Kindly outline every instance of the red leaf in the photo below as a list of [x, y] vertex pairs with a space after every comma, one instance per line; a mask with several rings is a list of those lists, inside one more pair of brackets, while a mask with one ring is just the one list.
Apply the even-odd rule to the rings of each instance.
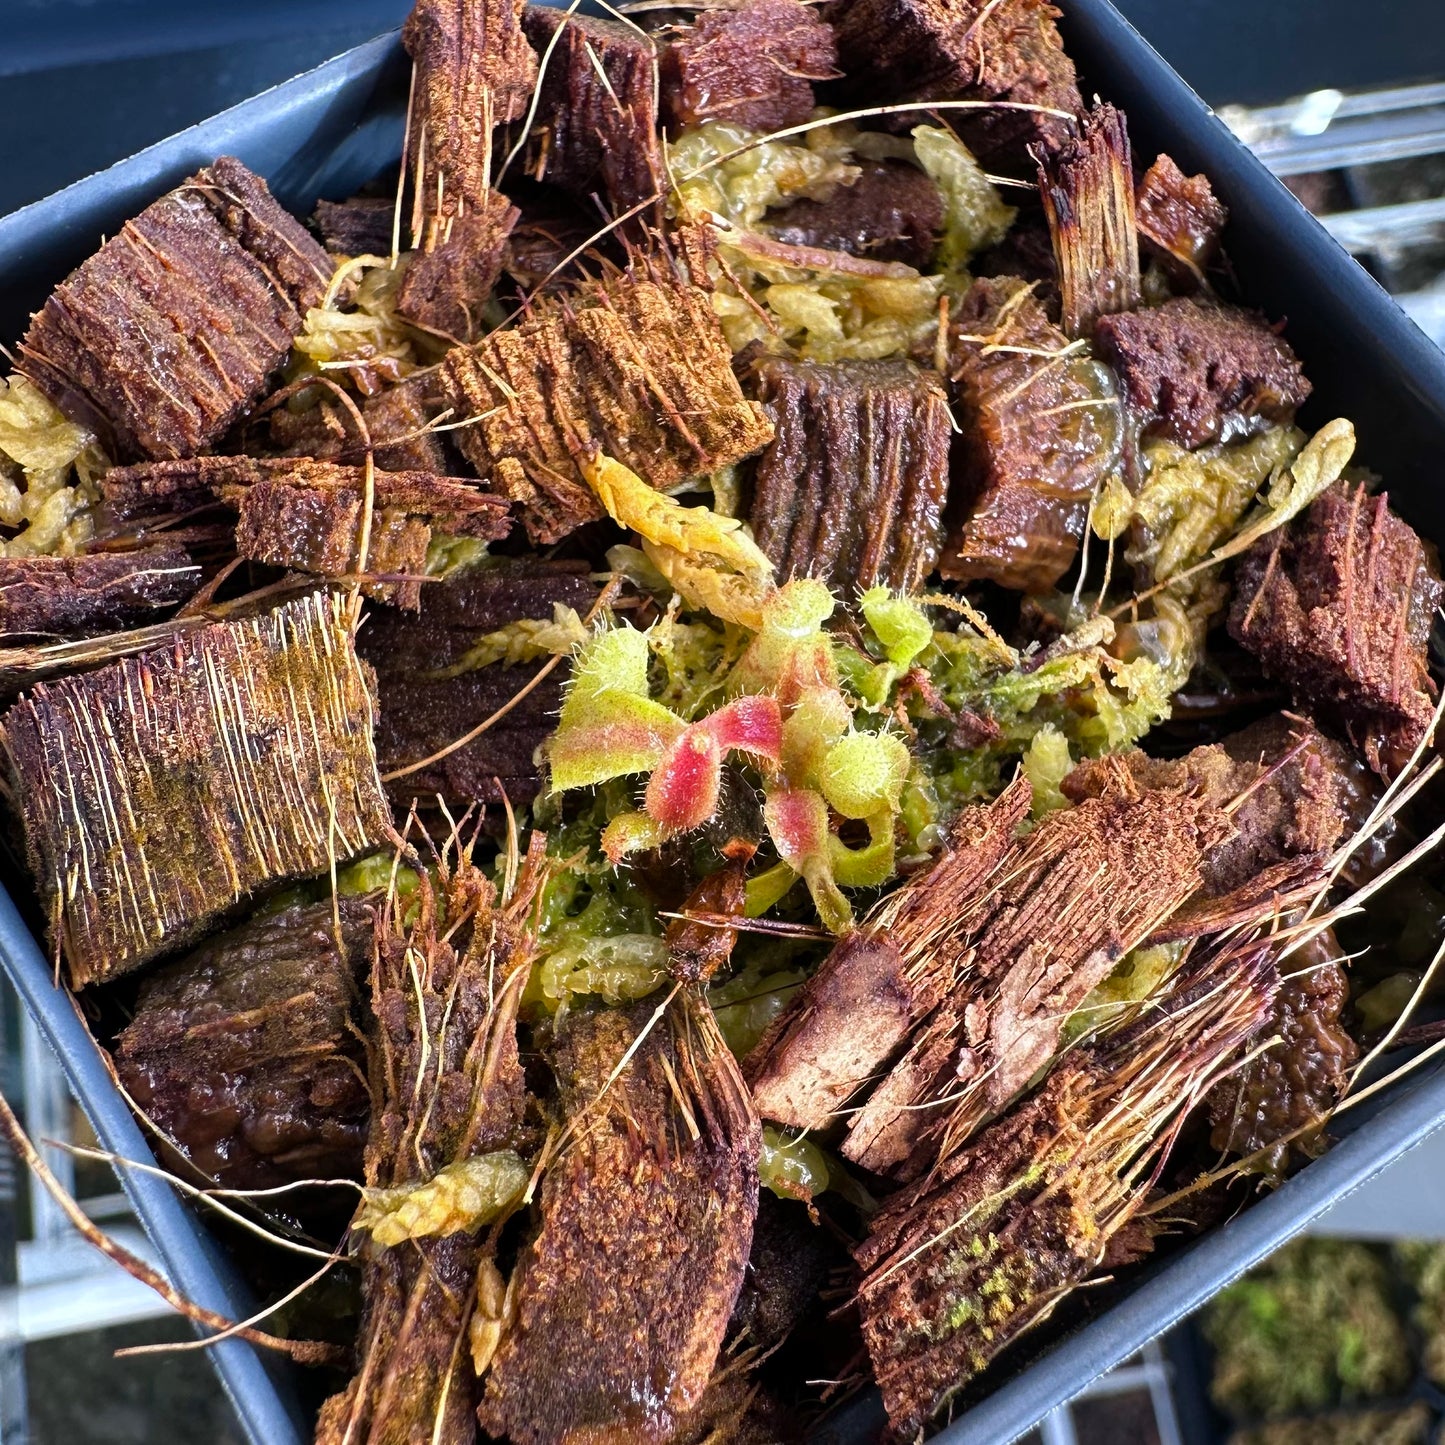
[[782, 739], [782, 718], [778, 701], [769, 695], [749, 695], [735, 699], [695, 725], [708, 730], [723, 751], [740, 750], [776, 763], [780, 755]]
[[688, 728], [651, 776], [645, 794], [645, 807], [649, 816], [672, 831], [684, 831], [699, 826], [710, 818], [717, 808], [721, 779], [722, 748], [704, 724], [694, 724]]

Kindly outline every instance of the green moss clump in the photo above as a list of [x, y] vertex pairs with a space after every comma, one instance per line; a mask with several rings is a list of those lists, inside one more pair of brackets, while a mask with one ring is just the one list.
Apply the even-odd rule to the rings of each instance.
[[1363, 1244], [1308, 1238], [1294, 1242], [1220, 1294], [1206, 1313], [1205, 1332], [1217, 1355], [1211, 1394], [1220, 1407], [1237, 1416], [1268, 1419], [1386, 1396], [1404, 1387], [1413, 1372], [1404, 1326], [1390, 1304], [1388, 1270], [1378, 1252]]

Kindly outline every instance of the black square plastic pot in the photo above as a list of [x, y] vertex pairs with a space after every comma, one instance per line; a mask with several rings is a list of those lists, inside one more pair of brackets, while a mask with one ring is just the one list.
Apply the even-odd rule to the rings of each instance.
[[[1139, 160], [1167, 150], [1188, 173], [1205, 170], [1232, 214], [1225, 242], [1245, 296], [1274, 318], [1288, 318], [1288, 333], [1316, 387], [1304, 423], [1348, 415], [1358, 428], [1360, 458], [1384, 477], [1393, 504], [1429, 537], [1445, 537], [1445, 358], [1215, 117], [1106, 0], [1061, 0], [1065, 44], [1078, 65], [1085, 95], [1100, 94], [1125, 109]], [[282, 204], [306, 216], [318, 198], [342, 199], [399, 158], [409, 70], [395, 35], [376, 40], [8, 217], [0, 218], [0, 337], [16, 339], [51, 287], [149, 201], [219, 154], [233, 154], [266, 178]], [[1323, 1157], [1229, 1222], [1125, 1279], [1101, 1297], [1091, 1318], [1046, 1348], [1025, 1346], [989, 1377], [992, 1391], [960, 1413], [937, 1438], [952, 1445], [1002, 1445], [1186, 1314], [1318, 1214], [1445, 1122], [1445, 1066], [1435, 1066], [1342, 1120], [1344, 1137]], [[126, 1158], [148, 1158], [147, 1145], [109, 1076], [98, 1047], [8, 894], [0, 890], [0, 961], [58, 1055], [104, 1147]], [[125, 1170], [126, 1187], [176, 1286], [194, 1301], [235, 1318], [249, 1312], [244, 1289], [196, 1215], [161, 1180]], [[252, 1445], [300, 1445], [311, 1433], [295, 1402], [290, 1369], [231, 1339], [210, 1351]], [[876, 1396], [863, 1396], [817, 1427], [818, 1445], [862, 1445], [876, 1439], [882, 1420]]]

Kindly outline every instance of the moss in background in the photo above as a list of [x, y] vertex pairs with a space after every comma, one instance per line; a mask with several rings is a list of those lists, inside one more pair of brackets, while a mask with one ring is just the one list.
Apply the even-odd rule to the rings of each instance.
[[1367, 1245], [1306, 1237], [1287, 1246], [1265, 1264], [1221, 1293], [1207, 1312], [1204, 1330], [1217, 1356], [1211, 1394], [1219, 1406], [1236, 1417], [1268, 1419], [1386, 1396], [1407, 1386], [1414, 1369], [1404, 1328], [1390, 1303], [1389, 1272], [1381, 1256]]
[[1235, 1433], [1228, 1445], [1426, 1445], [1431, 1418], [1428, 1406], [1418, 1403], [1402, 1410], [1379, 1410], [1315, 1417], [1305, 1420], [1283, 1422]]
[[1411, 1316], [1421, 1336], [1421, 1364], [1429, 1379], [1438, 1386], [1445, 1387], [1445, 1244], [1423, 1241], [1404, 1241], [1394, 1246], [1394, 1253], [1402, 1272], [1415, 1288], [1419, 1299]]

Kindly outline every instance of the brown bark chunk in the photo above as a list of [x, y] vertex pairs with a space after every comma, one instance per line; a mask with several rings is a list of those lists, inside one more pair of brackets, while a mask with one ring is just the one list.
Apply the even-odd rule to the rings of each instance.
[[[380, 708], [376, 737], [379, 768], [384, 774], [431, 756], [503, 707], [535, 676], [542, 662], [508, 666], [497, 663], [453, 676], [444, 676], [482, 636], [523, 619], [549, 619], [557, 602], [585, 614], [597, 594], [583, 563], [530, 561], [491, 564], [423, 589], [420, 612], [413, 616], [390, 610], [374, 612], [358, 637], [358, 652], [376, 671]], [[565, 662], [485, 734], [426, 768], [386, 784], [395, 807], [404, 814], [415, 798], [422, 807], [434, 807], [438, 794], [457, 816], [474, 802], [499, 803], [504, 793], [516, 807], [530, 802], [541, 789], [541, 775], [532, 758], [553, 729], [568, 669]]]
[[1145, 174], [1136, 189], [1136, 211], [1139, 236], [1167, 267], [1173, 280], [1194, 290], [1203, 282], [1205, 270], [1218, 253], [1221, 234], [1228, 219], [1228, 210], [1216, 197], [1206, 175], [1185, 176], [1170, 156], [1161, 153]]
[[102, 516], [108, 528], [117, 530], [177, 518], [217, 505], [217, 488], [230, 483], [245, 483], [283, 473], [285, 468], [297, 465], [294, 461], [281, 462], [243, 456], [206, 456], [113, 467], [101, 476]]
[[[1351, 761], [1343, 748], [1306, 721], [1275, 714], [1215, 744], [1200, 746], [1178, 760], [1153, 759], [1137, 749], [1119, 756], [1140, 788], [1192, 793], [1223, 809], [1243, 798], [1233, 812], [1234, 834], [1211, 850], [1201, 862], [1203, 893], [1218, 899], [1243, 886], [1263, 870], [1288, 859], [1333, 850], [1344, 829], [1355, 786]], [[1060, 784], [1065, 796], [1076, 802], [1095, 795], [1111, 779], [1114, 763], [1103, 759], [1082, 761]]]
[[453, 349], [442, 364], [441, 379], [459, 419], [479, 419], [455, 433], [462, 452], [493, 489], [519, 503], [532, 541], [548, 545], [604, 513], [574, 465], [577, 457], [596, 445], [660, 490], [743, 458], [770, 440], [773, 431], [761, 407], [745, 399], [731, 368], [731, 353], [706, 296], [660, 261], [568, 294], [567, 300], [543, 295], [519, 326], [494, 333], [475, 347]]
[[357, 196], [341, 202], [318, 200], [312, 222], [320, 232], [326, 249], [330, 254], [351, 257], [365, 255], [389, 256], [392, 245], [395, 199], [391, 197], [367, 197]]
[[412, 223], [414, 254], [396, 296], [397, 314], [423, 329], [459, 342], [473, 340], [483, 329], [482, 310], [502, 270], [508, 237], [519, 213], [493, 186], [493, 130], [525, 115], [538, 74], [537, 61], [522, 29], [520, 0], [418, 0], [403, 29], [403, 43], [416, 64], [416, 79], [404, 166], [414, 173], [416, 199]]
[[1158, 1009], [1116, 1039], [1070, 1056], [1031, 1099], [987, 1129], [974, 1143], [946, 1158], [925, 1183], [894, 1195], [870, 1222], [870, 1235], [853, 1251], [864, 1274], [858, 1293], [864, 1337], [896, 1440], [913, 1440], [958, 1391], [1025, 1331], [1046, 1317], [1062, 1296], [1115, 1255], [1127, 1238], [1135, 1256], [1150, 1243], [1147, 1231], [1126, 1231], [1148, 1193], [1152, 1164], [1168, 1151], [1174, 1122], [1204, 1082], [1263, 1020], [1279, 982], [1267, 948], [1255, 945], [1187, 974]]
[[656, 106], [657, 47], [633, 26], [531, 4], [523, 12], [523, 29], [538, 53], [544, 53], [559, 28], [562, 32], [548, 62], [528, 143], [527, 170], [535, 178], [560, 186], [585, 203], [600, 195], [617, 217], [660, 195], [663, 179]]
[[1332, 931], [1326, 930], [1292, 955], [1273, 1010], [1260, 1029], [1261, 1037], [1278, 1036], [1280, 1041], [1217, 1084], [1208, 1097], [1212, 1147], [1230, 1155], [1247, 1156], [1266, 1151], [1252, 1166], [1253, 1170], [1280, 1180], [1294, 1161], [1308, 1160], [1323, 1151], [1323, 1124], [1336, 1103], [1360, 1050], [1340, 1021], [1349, 1000], [1349, 983], [1340, 961], [1341, 949]]
[[457, 342], [473, 341], [488, 328], [482, 311], [502, 272], [507, 254], [509, 236], [521, 213], [499, 192], [491, 191], [474, 212], [451, 218], [446, 237], [431, 248], [414, 252], [396, 295], [396, 313], [420, 328]]
[[1239, 562], [1229, 628], [1231, 635], [1261, 660], [1267, 674], [1336, 717], [1376, 771], [1388, 777], [1401, 766], [1425, 732], [1433, 712], [1435, 685], [1429, 673], [1427, 640], [1444, 590], [1433, 553], [1406, 523], [1389, 510], [1387, 495], [1369, 496], [1363, 485], [1341, 482], [1330, 488], [1300, 518], [1257, 543]]
[[739, 7], [702, 11], [692, 23], [671, 33], [661, 58], [662, 103], [666, 120], [678, 129], [715, 119], [764, 133], [804, 123], [815, 105], [812, 82], [835, 77], [836, 49], [832, 31], [813, 7], [794, 0], [755, 0]]
[[184, 602], [200, 586], [201, 574], [183, 547], [171, 543], [129, 552], [97, 553], [74, 557], [0, 558], [0, 636], [9, 641], [21, 636], [80, 636], [139, 625]]
[[118, 975], [193, 941], [241, 901], [270, 884], [317, 874], [374, 846], [392, 827], [376, 772], [371, 735], [375, 706], [366, 673], [353, 651], [346, 599], [314, 593], [254, 618], [211, 626], [177, 637], [171, 645], [86, 674], [39, 686], [3, 717], [4, 738], [32, 873], [74, 987]]
[[769, 230], [776, 239], [788, 244], [842, 251], [867, 259], [900, 262], [925, 271], [931, 262], [945, 216], [941, 194], [932, 179], [916, 167], [900, 161], [864, 161], [853, 184], [837, 186], [826, 200], [801, 199], [769, 217]]
[[[366, 488], [365, 469], [301, 459], [282, 463], [257, 461], [252, 479], [215, 483], [216, 495], [237, 509], [236, 548], [240, 557], [337, 580], [357, 573]], [[467, 483], [424, 473], [377, 473], [373, 475], [373, 505], [365, 572], [376, 579], [363, 585], [367, 596], [416, 610], [423, 590], [429, 544], [434, 535], [499, 540], [511, 529], [505, 503]]]
[[[517, 1042], [517, 1008], [529, 977], [535, 942], [529, 927], [541, 878], [542, 835], [535, 834], [514, 889], [502, 899], [484, 874], [449, 845], [436, 862], [437, 885], [420, 878], [412, 904], [388, 896], [376, 930], [371, 998], [370, 1076], [378, 1088], [366, 1150], [367, 1188], [413, 1191], [450, 1166], [504, 1149], [520, 1152], [537, 1143], [527, 1121], [528, 1099]], [[317, 1445], [375, 1445], [401, 1441], [469, 1445], [475, 1440], [478, 1389], [467, 1327], [485, 1305], [499, 1311], [504, 1286], [491, 1258], [496, 1243], [473, 1222], [453, 1216], [435, 1232], [385, 1245], [363, 1231], [359, 1249], [364, 1309], [357, 1345], [359, 1368], [347, 1389], [325, 1402], [317, 1428]]]
[[[885, 96], [892, 102], [964, 99], [1003, 101], [1053, 108], [1076, 115], [1082, 108], [1073, 64], [1064, 51], [1055, 21], [1058, 11], [1044, 0], [836, 0], [825, 13], [834, 27], [848, 93], [866, 106]], [[1020, 159], [1030, 144], [1055, 145], [1068, 134], [1068, 122], [1026, 110], [960, 112], [951, 121], [973, 154], [985, 160], [1006, 152]], [[919, 117], [908, 116], [907, 124], [917, 124]]]
[[96, 430], [110, 455], [119, 459], [190, 457], [215, 442], [262, 392], [272, 372], [286, 359], [305, 310], [318, 304], [332, 271], [331, 260], [305, 229], [274, 202], [263, 181], [234, 159], [223, 157], [148, 207], [59, 285], [33, 320], [21, 347], [19, 367], [68, 416]]
[[[965, 808], [955, 825], [949, 848], [928, 872], [906, 882], [852, 934], [840, 941], [755, 1047], [745, 1064], [757, 1109], [765, 1117], [798, 1129], [828, 1128], [853, 1095], [893, 1059], [915, 1025], [939, 1002], [949, 968], [947, 925], [950, 915], [966, 911], [999, 864], [1029, 808], [1030, 788], [1021, 779], [989, 805]], [[919, 967], [924, 960], [936, 961], [935, 967]]]
[[[418, 471], [445, 475], [451, 470], [441, 436], [428, 429], [445, 407], [433, 372], [427, 369], [362, 399], [359, 407], [374, 450], [375, 466], [387, 471]], [[296, 412], [283, 405], [269, 413], [269, 444], [285, 456], [357, 463], [364, 461], [366, 447], [349, 410], [325, 395], [314, 405]]]
[[426, 207], [431, 227], [413, 242], [427, 250], [446, 219], [471, 213], [482, 207], [491, 193], [493, 128], [519, 120], [526, 113], [537, 77], [537, 60], [521, 27], [522, 6], [514, 0], [416, 0], [402, 31], [403, 44], [416, 65], [417, 82], [410, 125], [407, 163], [414, 166], [416, 154], [426, 161], [417, 188], [419, 206]]
[[[558, 1042], [554, 1061], [567, 1117], [580, 1128], [541, 1186], [541, 1231], [522, 1251], [513, 1280], [515, 1311], [491, 1368], [479, 1417], [484, 1430], [524, 1445], [559, 1445], [603, 1440], [664, 1441], [707, 1386], [745, 1274], [757, 1204], [758, 1123], [741, 1081], [705, 1006], [679, 999], [660, 1020], [650, 1022], [654, 1004], [575, 1017]], [[604, 1096], [604, 1087], [644, 1031], [646, 1035]]]
[[[338, 579], [355, 573], [366, 483], [364, 468], [308, 458], [260, 458], [243, 456], [213, 456], [111, 469], [101, 481], [107, 522], [118, 527], [185, 515], [220, 501], [238, 512], [235, 543], [239, 555], [269, 564]], [[368, 573], [386, 579], [367, 584], [367, 594], [415, 609], [421, 592], [428, 546], [433, 534], [497, 540], [511, 530], [506, 503], [470, 482], [426, 473], [374, 471]]]
[[1044, 591], [1059, 582], [1077, 553], [1090, 499], [1121, 454], [1119, 408], [1107, 370], [1084, 354], [1057, 356], [1070, 343], [1023, 282], [1008, 277], [975, 281], [952, 328], [952, 368], [962, 399], [963, 467], [953, 506], [957, 512], [939, 565], [945, 576], [959, 580], [987, 579], [1026, 592]]
[[344, 955], [338, 953], [331, 903], [299, 905], [256, 918], [153, 973], [142, 986], [133, 1019], [116, 1039], [116, 1069], [129, 1095], [201, 1172], [227, 1188], [263, 1189], [302, 1179], [360, 1178], [370, 1105], [352, 1022], [358, 980], [369, 957], [372, 931], [370, 908], [356, 900], [341, 899], [339, 906]]
[[1272, 424], [1289, 424], [1312, 390], [1289, 344], [1260, 315], [1232, 306], [1204, 303], [1182, 296], [1157, 307], [1101, 318], [1094, 336], [1098, 353], [1116, 370], [1128, 401], [1146, 420], [1148, 429], [1188, 449], [1250, 435]]
[[[363, 1269], [364, 1312], [357, 1353], [366, 1361], [374, 1354], [382, 1357], [367, 1376], [355, 1378], [346, 1390], [325, 1400], [316, 1424], [315, 1445], [378, 1445], [394, 1441], [425, 1441], [427, 1445], [473, 1445], [477, 1437], [473, 1411], [477, 1385], [465, 1339], [477, 1292], [481, 1252], [477, 1240], [464, 1232], [412, 1241], [404, 1248], [375, 1251]], [[387, 1388], [404, 1379], [406, 1388]]]
[[902, 361], [814, 363], [768, 356], [756, 364], [757, 393], [776, 434], [756, 464], [751, 521], [757, 543], [774, 563], [780, 581], [795, 576], [817, 576], [837, 586], [865, 589], [881, 583], [898, 590], [916, 591], [937, 563], [942, 537], [942, 514], [947, 491], [951, 422], [945, 395], [936, 377]]
[[1071, 809], [1055, 812], [999, 860], [996, 874], [1004, 881], [961, 913], [944, 913], [934, 925], [948, 941], [941, 951], [951, 984], [939, 988], [940, 1007], [916, 1038], [894, 1073], [852, 1119], [843, 1152], [866, 1168], [914, 1179], [953, 1141], [967, 1138], [984, 1118], [1002, 1108], [1056, 1053], [1064, 1022], [1090, 991], [1200, 887], [1200, 859], [1231, 831], [1225, 813], [1204, 799], [1158, 790], [1141, 791], [1120, 765], [1109, 788]]

